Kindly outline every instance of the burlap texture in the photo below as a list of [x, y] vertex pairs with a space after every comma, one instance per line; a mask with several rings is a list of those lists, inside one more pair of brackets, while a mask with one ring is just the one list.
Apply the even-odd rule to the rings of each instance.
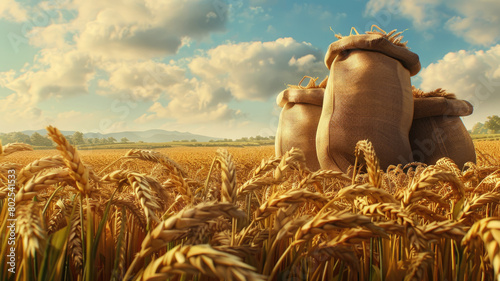
[[422, 162], [431, 165], [436, 163], [436, 161], [443, 157], [451, 158], [461, 169], [466, 162], [475, 162], [476, 158], [475, 149], [470, 135], [467, 131], [460, 117], [472, 114], [473, 108], [469, 102], [455, 99], [448, 99], [441, 97], [433, 97], [431, 98], [417, 98], [414, 100], [415, 106], [414, 118], [410, 133], [410, 141], [415, 161]]
[[278, 95], [277, 104], [283, 107], [281, 113], [275, 141], [275, 152], [277, 156], [281, 156], [293, 147], [301, 149], [304, 153], [306, 158], [306, 165], [310, 170], [315, 171], [320, 168], [316, 153], [316, 130], [321, 115], [324, 91], [324, 88], [294, 89], [289, 88], [283, 91]]
[[318, 159], [322, 169], [331, 169], [346, 172], [349, 166], [353, 164], [355, 159], [354, 150], [356, 143], [360, 140], [368, 139], [373, 145], [380, 160], [381, 168], [385, 169], [392, 164], [413, 162], [409, 138], [409, 132], [413, 117], [413, 100], [410, 76], [418, 73], [420, 66], [418, 56], [405, 48], [394, 45], [379, 35], [371, 34], [345, 37], [331, 44], [325, 58], [325, 63], [330, 70], [330, 74], [324, 96], [323, 109], [317, 131], [316, 144]]
[[356, 49], [378, 52], [386, 55], [397, 60], [409, 71], [411, 76], [415, 75], [420, 71], [421, 67], [418, 55], [410, 51], [406, 48], [395, 45], [379, 34], [364, 34], [360, 35], [354, 35], [342, 38], [342, 39], [332, 43], [329, 47], [325, 57], [325, 63], [329, 70], [333, 62], [342, 51]]
[[425, 98], [414, 98], [414, 115], [413, 119], [417, 119], [427, 117], [439, 116], [443, 115], [452, 116], [467, 116], [473, 113], [473, 106], [468, 102], [464, 100], [452, 99], [441, 97], [429, 97]]

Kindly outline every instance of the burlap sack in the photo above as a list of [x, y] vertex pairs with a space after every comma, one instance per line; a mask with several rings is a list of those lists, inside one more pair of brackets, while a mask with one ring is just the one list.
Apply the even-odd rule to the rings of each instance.
[[318, 86], [315, 85], [315, 80], [311, 79], [309, 84], [305, 87], [291, 86], [279, 94], [277, 98], [277, 103], [282, 109], [275, 140], [275, 150], [276, 156], [281, 156], [293, 147], [301, 149], [305, 155], [307, 167], [313, 171], [319, 170], [320, 166], [316, 154], [316, 146], [315, 142], [316, 136], [316, 131], [322, 109], [324, 90], [326, 83], [326, 79]]
[[472, 114], [473, 108], [469, 102], [462, 100], [455, 99], [454, 95], [446, 93], [440, 89], [427, 93], [414, 89], [414, 118], [410, 133], [410, 141], [415, 161], [422, 162], [430, 165], [435, 164], [441, 157], [447, 157], [453, 160], [457, 165], [461, 169], [466, 162], [476, 162], [476, 156], [474, 146], [470, 135], [466, 129], [460, 117]]
[[380, 159], [381, 168], [385, 169], [392, 164], [413, 162], [408, 134], [413, 118], [413, 100], [410, 76], [417, 74], [420, 69], [419, 56], [408, 50], [404, 44], [399, 43], [401, 38], [390, 37], [385, 34], [372, 32], [364, 35], [354, 35], [342, 38], [331, 44], [326, 54], [325, 62], [330, 71], [330, 75], [324, 96], [323, 109], [317, 131], [316, 144], [318, 159], [322, 169], [331, 169], [346, 172], [349, 165], [353, 165], [355, 160], [354, 151], [356, 143], [360, 140], [368, 139], [373, 145], [377, 155]]

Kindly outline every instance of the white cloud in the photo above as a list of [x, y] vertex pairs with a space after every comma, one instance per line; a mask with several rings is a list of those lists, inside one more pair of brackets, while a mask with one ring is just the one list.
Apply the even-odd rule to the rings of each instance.
[[[130, 1], [126, 4], [109, 1], [92, 0], [94, 1], [78, 1], [78, 7], [85, 24], [77, 38], [79, 48], [102, 54], [109, 57], [129, 59], [156, 57], [176, 53], [181, 46], [184, 38], [202, 39], [212, 32], [223, 31], [227, 20], [227, 6], [217, 0], [181, 0], [159, 1], [148, 0], [144, 1], [134, 0]], [[80, 23], [77, 19], [74, 24]]]
[[83, 113], [78, 111], [72, 110], [70, 111], [62, 112], [57, 114], [57, 119], [75, 119], [92, 116], [92, 114], [90, 113]]
[[99, 80], [100, 89], [98, 93], [102, 95], [110, 95], [133, 100], [157, 100], [160, 96], [167, 89], [174, 84], [183, 82], [185, 78], [185, 70], [173, 64], [166, 64], [149, 60], [140, 62], [113, 62], [105, 63], [102, 67], [110, 76], [106, 79]]
[[33, 102], [28, 98], [15, 94], [11, 94], [0, 100], [0, 121], [2, 125], [1, 131], [6, 132], [19, 131], [27, 129], [38, 129], [44, 125], [43, 121], [43, 115], [41, 110], [35, 106]]
[[66, 39], [63, 35], [69, 32], [68, 26], [61, 24], [53, 24], [43, 27], [35, 27], [26, 35], [29, 39], [29, 43], [33, 46], [41, 48], [51, 48], [68, 49], [69, 45]]
[[[39, 47], [60, 47], [69, 44], [83, 51], [97, 55], [120, 60], [125, 59], [145, 59], [163, 56], [176, 53], [179, 48], [193, 39], [200, 40], [207, 37], [210, 33], [224, 31], [228, 15], [228, 8], [224, 1], [216, 0], [172, 0], [166, 1], [144, 0], [116, 1], [86, 0], [74, 0], [70, 1], [52, 4], [41, 3], [25, 12], [23, 17], [15, 16], [20, 20], [31, 20], [27, 24], [34, 28], [27, 34], [22, 34], [30, 38], [30, 44]], [[0, 3], [0, 19], [4, 13], [16, 15], [13, 11], [22, 7], [12, 0]], [[72, 16], [62, 16], [68, 13]]]
[[5, 19], [9, 21], [17, 22], [21, 22], [27, 20], [28, 16], [26, 15], [28, 14], [27, 10], [14, 0], [2, 0], [0, 3], [0, 19]]
[[227, 104], [232, 98], [230, 93], [225, 89], [205, 82], [201, 82], [194, 78], [192, 79], [183, 81], [183, 83], [174, 85], [169, 90], [169, 100], [168, 104], [164, 106], [161, 102], [155, 102], [148, 110], [149, 113], [143, 115], [136, 120], [136, 123], [144, 123], [158, 119], [173, 119], [180, 123], [198, 123], [217, 122], [237, 118], [240, 114], [235, 110], [230, 108]]
[[35, 58], [35, 62], [32, 66], [18, 74], [15, 78], [10, 70], [9, 75], [2, 75], [6, 78], [3, 83], [4, 87], [8, 88], [18, 94], [31, 99], [34, 103], [52, 97], [61, 98], [68, 96], [83, 94], [88, 93], [88, 83], [92, 78], [95, 71], [92, 60], [85, 54], [74, 50], [66, 52], [62, 50], [54, 49], [44, 49]]
[[97, 123], [97, 117], [94, 113], [88, 112], [83, 112], [75, 110], [66, 111], [57, 113], [44, 112], [44, 115], [46, 115], [44, 122], [45, 122], [44, 126], [51, 125], [56, 127], [61, 130], [76, 130], [84, 132], [87, 132], [93, 128], [88, 125]]
[[436, 8], [439, 4], [439, 1], [423, 0], [425, 1], [409, 0], [404, 0], [400, 1], [394, 0], [371, 0], [366, 4], [365, 15], [373, 16], [382, 11], [393, 16], [399, 16], [409, 18], [413, 21], [413, 25], [417, 28], [428, 28], [438, 23], [439, 18], [437, 15]]
[[500, 45], [496, 45], [485, 51], [468, 51], [462, 50], [458, 52], [451, 52], [447, 54], [440, 60], [421, 70], [419, 76], [422, 80], [421, 87], [425, 91], [437, 88], [443, 88], [456, 94], [458, 98], [464, 99], [470, 101], [474, 106], [474, 113], [471, 117], [467, 117], [468, 127], [473, 122], [482, 122], [486, 120], [486, 116], [491, 115], [498, 114], [498, 106], [500, 103]]
[[[266, 101], [270, 97], [274, 97], [285, 88], [285, 83], [297, 83], [304, 75], [319, 76], [325, 75], [327, 71], [323, 63], [322, 53], [310, 44], [304, 42], [300, 43], [291, 38], [280, 38], [275, 41], [267, 42], [249, 42], [220, 45], [193, 59], [189, 64], [189, 69], [195, 78], [181, 80], [175, 79], [176, 83], [165, 85], [165, 95], [151, 106], [146, 113], [135, 120], [139, 125], [156, 120], [174, 120], [179, 123], [187, 124], [194, 123], [215, 123], [220, 124], [228, 121], [243, 120], [246, 115], [239, 110], [231, 108], [228, 104], [233, 98], [240, 100], [255, 100]], [[131, 88], [129, 84], [123, 88]], [[125, 80], [133, 80], [129, 77]]]
[[380, 13], [384, 13], [389, 22], [391, 17], [398, 17], [411, 19], [415, 28], [420, 29], [427, 29], [434, 28], [441, 24], [458, 36], [463, 38], [470, 43], [483, 45], [487, 46], [496, 43], [500, 38], [500, 2], [488, 0], [471, 1], [465, 0], [441, 0], [437, 1], [429, 0], [404, 0], [400, 1], [392, 0], [370, 0], [367, 4], [365, 10], [365, 15], [370, 16], [374, 16]]
[[205, 81], [209, 81], [230, 90], [231, 94], [239, 100], [266, 100], [283, 90], [285, 83], [295, 84], [305, 75], [314, 76], [322, 76], [327, 74], [323, 61], [323, 53], [308, 43], [300, 43], [291, 38], [280, 38], [275, 41], [265, 42], [245, 42], [237, 44], [229, 44], [221, 45], [208, 51], [206, 56], [200, 56], [193, 59], [189, 66], [192, 73], [200, 77]]
[[[93, 123], [94, 127], [107, 117], [102, 113], [88, 114], [79, 104], [63, 109], [57, 104], [46, 110], [51, 100], [86, 94], [94, 95], [94, 89], [100, 96], [88, 97], [96, 100], [110, 102], [105, 96], [118, 97], [125, 100], [138, 100], [152, 102], [147, 112], [138, 118], [135, 114], [105, 127], [107, 131], [127, 128], [127, 124], [142, 127], [145, 122], [168, 123], [174, 122], [195, 130], [198, 123], [202, 124], [203, 130], [237, 128], [243, 132], [244, 128], [258, 129], [254, 122], [247, 124], [245, 109], [241, 111], [238, 107], [247, 107], [238, 100], [267, 101], [285, 88], [287, 83], [295, 84], [305, 75], [325, 77], [327, 71], [323, 63], [324, 53], [306, 42], [298, 42], [291, 38], [282, 38], [268, 42], [244, 42], [236, 44], [227, 43], [207, 51], [203, 51], [197, 56], [167, 63], [154, 59], [175, 53], [182, 47], [204, 39], [212, 33], [223, 31], [228, 20], [229, 6], [218, 0], [172, 0], [168, 1], [136, 0], [123, 1], [73, 0], [50, 5], [43, 2], [26, 12], [28, 16], [43, 8], [49, 17], [46, 24], [37, 24], [25, 35], [31, 45], [41, 49], [31, 63], [20, 69], [0, 72], [0, 86], [10, 89], [14, 93], [5, 98], [0, 99], [3, 116], [15, 116], [25, 125], [37, 129], [50, 123], [67, 128], [73, 127], [82, 128]], [[263, 7], [253, 6], [249, 11], [249, 16], [261, 19], [269, 18], [269, 1], [253, 1], [262, 3]], [[15, 123], [0, 119], [5, 128], [15, 129]], [[305, 5], [313, 15], [322, 10]], [[0, 15], [8, 7], [0, 3]], [[137, 118], [134, 123], [129, 121], [133, 118]], [[231, 1], [236, 6], [238, 1]]]
[[[178, 0], [162, 1], [146, 0], [114, 1], [88, 0], [73, 0], [54, 3], [42, 2], [24, 11], [30, 15], [40, 14], [39, 22], [34, 19], [30, 19], [24, 34], [31, 45], [42, 49], [36, 54], [32, 63], [25, 65], [22, 69], [0, 72], [0, 85], [14, 92], [9, 99], [22, 97], [24, 103], [4, 102], [14, 107], [21, 106], [16, 115], [29, 115], [34, 118], [43, 114], [36, 104], [49, 99], [63, 99], [70, 96], [88, 94], [93, 79], [98, 78], [96, 93], [131, 100], [156, 100], [172, 86], [178, 83], [186, 83], [185, 70], [171, 63], [167, 64], [152, 60], [152, 57], [173, 54], [183, 45], [189, 45], [194, 40], [202, 40], [213, 32], [224, 31], [227, 18], [228, 8], [224, 1], [216, 0]], [[4, 1], [0, 6], [0, 18], [7, 12], [19, 20], [27, 20], [14, 12], [23, 7], [16, 2], [12, 1]], [[167, 98], [174, 102], [182, 98], [174, 88]], [[217, 94], [211, 94], [206, 90], [204, 95], [212, 95], [215, 99]], [[47, 118], [58, 119], [54, 114]]]
[[481, 0], [475, 1], [466, 1], [462, 0], [460, 1], [452, 2], [453, 7], [463, 16], [454, 16], [447, 21], [446, 26], [458, 36], [463, 37], [470, 43], [479, 44], [486, 46], [497, 42], [500, 38], [500, 2], [498, 1]]

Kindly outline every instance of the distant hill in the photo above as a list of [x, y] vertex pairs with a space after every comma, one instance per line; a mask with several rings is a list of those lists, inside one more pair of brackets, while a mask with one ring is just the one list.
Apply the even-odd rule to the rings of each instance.
[[[113, 137], [119, 142], [121, 138], [126, 137], [129, 141], [134, 142], [142, 141], [152, 143], [167, 142], [185, 140], [190, 140], [195, 139], [200, 142], [206, 142], [210, 140], [219, 140], [222, 138], [211, 137], [202, 135], [194, 134], [188, 132], [170, 131], [163, 130], [157, 129], [142, 131], [130, 131], [111, 133], [106, 134], [96, 133], [85, 133], [84, 136], [86, 138], [104, 138]], [[43, 129], [39, 130], [26, 130], [21, 132], [28, 135], [32, 135], [35, 131], [42, 135], [47, 135], [47, 131]], [[75, 133], [75, 131], [61, 131], [63, 135], [71, 135]]]

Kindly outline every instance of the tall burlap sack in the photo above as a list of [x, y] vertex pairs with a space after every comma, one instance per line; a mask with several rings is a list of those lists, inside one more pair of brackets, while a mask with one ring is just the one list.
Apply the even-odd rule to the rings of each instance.
[[445, 92], [440, 89], [427, 93], [414, 89], [414, 118], [410, 133], [410, 141], [415, 161], [422, 162], [430, 165], [434, 164], [443, 157], [447, 157], [453, 160], [459, 168], [463, 168], [464, 164], [468, 162], [476, 162], [476, 157], [475, 150], [472, 139], [461, 119], [460, 116], [467, 116], [473, 113], [473, 107], [468, 101], [455, 99], [454, 95]]
[[318, 127], [316, 141], [318, 159], [322, 169], [331, 169], [346, 172], [349, 166], [354, 164], [355, 159], [354, 150], [356, 143], [360, 140], [368, 139], [373, 145], [377, 155], [380, 159], [381, 168], [385, 169], [392, 164], [413, 162], [408, 134], [413, 120], [413, 100], [410, 77], [418, 73], [420, 69], [420, 64], [418, 55], [408, 50], [405, 45], [400, 43], [400, 37], [396, 38], [379, 33], [372, 33], [345, 37], [331, 44], [326, 54], [325, 63], [330, 70], [330, 75], [325, 92], [322, 113]]
[[304, 152], [306, 160], [306, 166], [312, 171], [317, 171], [320, 167], [316, 153], [316, 146], [315, 142], [316, 136], [316, 131], [322, 109], [324, 90], [326, 83], [326, 79], [318, 86], [315, 85], [315, 80], [311, 79], [309, 84], [305, 87], [295, 86], [291, 86], [279, 94], [277, 98], [277, 103], [282, 109], [275, 140], [275, 150], [276, 156], [280, 157], [293, 147], [301, 149]]

